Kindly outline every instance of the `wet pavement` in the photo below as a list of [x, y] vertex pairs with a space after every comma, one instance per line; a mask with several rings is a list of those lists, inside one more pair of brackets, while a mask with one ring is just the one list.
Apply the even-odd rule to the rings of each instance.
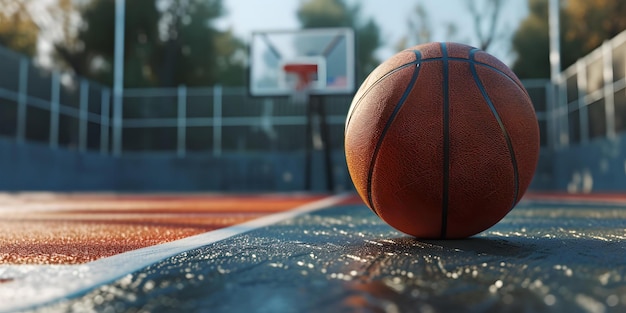
[[525, 200], [502, 221], [487, 231], [467, 240], [425, 241], [406, 236], [392, 229], [361, 204], [342, 205], [300, 216], [180, 254], [83, 294], [34, 310], [41, 312], [359, 312], [626, 312], [626, 208], [619, 204], [578, 204], [553, 201], [531, 201]]

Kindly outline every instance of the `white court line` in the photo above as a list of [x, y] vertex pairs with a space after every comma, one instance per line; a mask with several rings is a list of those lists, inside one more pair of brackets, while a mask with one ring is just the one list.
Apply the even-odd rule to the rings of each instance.
[[13, 278], [10, 282], [0, 283], [0, 312], [9, 312], [19, 310], [31, 309], [52, 302], [81, 295], [96, 287], [116, 280], [172, 256], [266, 226], [306, 213], [332, 206], [347, 198], [348, 194], [329, 196], [329, 197], [299, 206], [294, 209], [262, 217], [248, 222], [166, 243], [130, 251], [84, 264], [72, 265], [22, 265], [0, 266], [0, 279]]
[[567, 195], [563, 196], [555, 195], [532, 195], [532, 194], [522, 198], [522, 200], [528, 203], [539, 204], [545, 203], [550, 204], [564, 204], [587, 205], [597, 205], [618, 206], [622, 206], [626, 205], [626, 198], [617, 198], [609, 196], [604, 198], [597, 196], [595, 197], [591, 197], [583, 195], [577, 196]]

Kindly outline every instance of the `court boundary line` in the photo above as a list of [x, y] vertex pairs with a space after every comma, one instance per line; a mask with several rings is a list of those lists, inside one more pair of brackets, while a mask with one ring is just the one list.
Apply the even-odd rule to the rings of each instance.
[[528, 192], [522, 199], [528, 202], [551, 203], [586, 204], [593, 205], [626, 205], [626, 195], [614, 193], [616, 194], [609, 193], [603, 194], [598, 193], [584, 194], [560, 193], [540, 193]]
[[12, 281], [0, 284], [0, 312], [8, 312], [33, 309], [85, 294], [93, 289], [122, 278], [146, 267], [178, 254], [205, 246], [295, 217], [308, 213], [331, 207], [350, 197], [350, 192], [327, 197], [301, 205], [285, 211], [265, 216], [239, 224], [165, 243], [129, 251], [83, 264], [69, 265], [20, 265], [0, 266], [0, 275], [13, 273], [16, 278]]

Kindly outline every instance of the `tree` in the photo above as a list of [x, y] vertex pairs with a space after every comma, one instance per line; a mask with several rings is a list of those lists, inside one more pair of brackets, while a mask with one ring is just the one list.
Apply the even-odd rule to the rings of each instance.
[[[77, 30], [75, 37], [65, 38], [54, 45], [57, 58], [77, 74], [98, 81], [107, 85], [112, 85], [113, 81], [114, 42], [115, 18], [115, 0], [93, 0], [77, 8], [80, 13], [80, 25]], [[153, 0], [135, 0], [126, 2], [125, 35], [124, 50], [125, 60], [125, 85], [136, 87], [154, 85], [156, 80], [153, 74], [153, 52], [159, 44], [158, 23], [160, 15]]]
[[[403, 50], [411, 46], [431, 42], [433, 35], [433, 27], [427, 10], [421, 3], [417, 3], [411, 15], [410, 13], [407, 19], [407, 29], [408, 31], [406, 35], [402, 37], [396, 45], [396, 50], [399, 51]], [[458, 28], [456, 24], [447, 21], [444, 25], [445, 33], [444, 37], [451, 41], [456, 36]]]
[[529, 0], [529, 16], [522, 21], [512, 40], [512, 46], [518, 56], [511, 69], [521, 78], [545, 78], [550, 76], [548, 24], [548, 0]]
[[[513, 37], [512, 46], [517, 55], [517, 58], [512, 67], [513, 71], [521, 78], [546, 78], [550, 77], [549, 44], [549, 39], [548, 0], [529, 0], [529, 15], [520, 25]], [[584, 52], [579, 38], [560, 36], [561, 56], [561, 63], [563, 67], [569, 66], [586, 53]], [[560, 32], [562, 34], [574, 24], [565, 7], [560, 7]]]
[[499, 19], [503, 5], [503, 0], [486, 0], [482, 2], [482, 6], [479, 7], [478, 1], [467, 1], [467, 6], [473, 20], [475, 33], [479, 42], [478, 48], [486, 52], [493, 43], [501, 34], [501, 29], [498, 25]]
[[424, 6], [418, 3], [415, 7], [412, 15], [407, 18], [407, 22], [408, 34], [402, 37], [396, 45], [396, 50], [400, 51], [406, 49], [407, 47], [432, 41], [432, 29], [429, 17], [427, 11]]
[[215, 35], [216, 62], [217, 78], [220, 84], [227, 86], [243, 86], [245, 83], [247, 56], [247, 47], [245, 43], [234, 35], [232, 28]]
[[356, 38], [356, 43], [357, 79], [361, 81], [381, 62], [376, 58], [374, 52], [381, 45], [380, 30], [377, 24], [370, 18], [363, 21], [360, 16], [360, 7], [357, 5], [353, 6], [349, 6], [345, 0], [308, 0], [301, 3], [297, 11], [297, 16], [300, 22], [302, 28], [343, 27], [349, 27], [354, 29]]
[[161, 59], [163, 63], [160, 76], [160, 86], [172, 86], [181, 81], [193, 86], [212, 85], [219, 81], [220, 70], [218, 64], [218, 58], [223, 62], [225, 56], [219, 53], [233, 53], [238, 48], [243, 48], [239, 41], [233, 40], [231, 31], [223, 32], [212, 27], [207, 23], [223, 15], [223, 10], [221, 0], [202, 1], [198, 0], [189, 0], [185, 1], [172, 1], [166, 9], [161, 22], [165, 21], [167, 31], [165, 35], [164, 46]]
[[[500, 17], [502, 9], [505, 4], [502, 0], [485, 0], [481, 1], [464, 1], [473, 24], [474, 34], [478, 41], [475, 45], [481, 49], [487, 51], [506, 34], [506, 28], [501, 25]], [[407, 26], [408, 34], [401, 39], [396, 46], [398, 51], [414, 45], [433, 41], [434, 28], [426, 7], [419, 2], [408, 16], [407, 21]], [[458, 34], [458, 25], [454, 22], [444, 22], [436, 28], [444, 30], [443, 36], [444, 40], [453, 41]]]
[[[193, 86], [222, 83], [230, 85], [244, 83], [244, 59], [232, 55], [240, 55], [245, 49], [244, 44], [234, 36], [230, 30], [223, 31], [214, 27], [212, 22], [224, 13], [221, 0], [188, 0], [184, 1], [128, 0], [126, 4], [124, 66], [125, 64], [125, 87], [142, 87], [157, 86], [170, 87], [182, 84]], [[61, 42], [56, 45], [56, 52], [61, 59], [78, 74], [95, 79], [107, 84], [112, 84], [112, 71], [114, 43], [115, 0], [93, 0], [80, 8], [82, 24], [78, 31], [74, 42]], [[223, 72], [232, 72], [237, 74], [222, 76]]]
[[614, 37], [626, 29], [626, 19], [623, 18], [626, 14], [626, 3], [622, 0], [569, 0], [566, 6], [566, 18], [572, 21], [579, 21], [576, 23], [569, 23], [567, 28], [563, 29], [562, 33], [565, 40], [578, 43], [580, 48], [576, 59], [587, 54], [602, 44], [603, 41], [610, 39]]
[[[626, 22], [623, 18], [626, 13], [626, 2], [619, 0], [570, 0], [566, 2], [561, 2], [560, 25], [561, 64], [563, 69], [573, 64], [580, 58], [586, 55], [602, 44], [603, 40], [608, 40], [626, 29]], [[548, 0], [529, 0], [530, 14], [520, 25], [513, 38], [513, 48], [517, 54], [517, 58], [512, 68], [520, 78], [548, 78], [550, 73], [548, 25]]]
[[37, 24], [32, 19], [27, 6], [27, 1], [23, 0], [0, 0], [0, 7], [2, 7], [0, 14], [0, 44], [14, 51], [19, 52], [32, 57], [37, 53], [37, 42], [39, 31]]

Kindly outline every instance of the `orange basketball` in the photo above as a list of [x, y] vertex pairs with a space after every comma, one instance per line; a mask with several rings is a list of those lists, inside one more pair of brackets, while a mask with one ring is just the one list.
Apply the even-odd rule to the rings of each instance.
[[407, 234], [422, 238], [464, 238], [485, 230], [497, 223], [517, 204], [531, 182], [538, 161], [539, 147], [539, 130], [534, 108], [527, 92], [513, 72], [498, 59], [479, 49], [456, 43], [427, 43], [400, 52], [376, 68], [367, 78], [356, 93], [347, 116], [345, 132], [345, 150], [349, 172], [358, 193], [373, 212], [390, 225]]

